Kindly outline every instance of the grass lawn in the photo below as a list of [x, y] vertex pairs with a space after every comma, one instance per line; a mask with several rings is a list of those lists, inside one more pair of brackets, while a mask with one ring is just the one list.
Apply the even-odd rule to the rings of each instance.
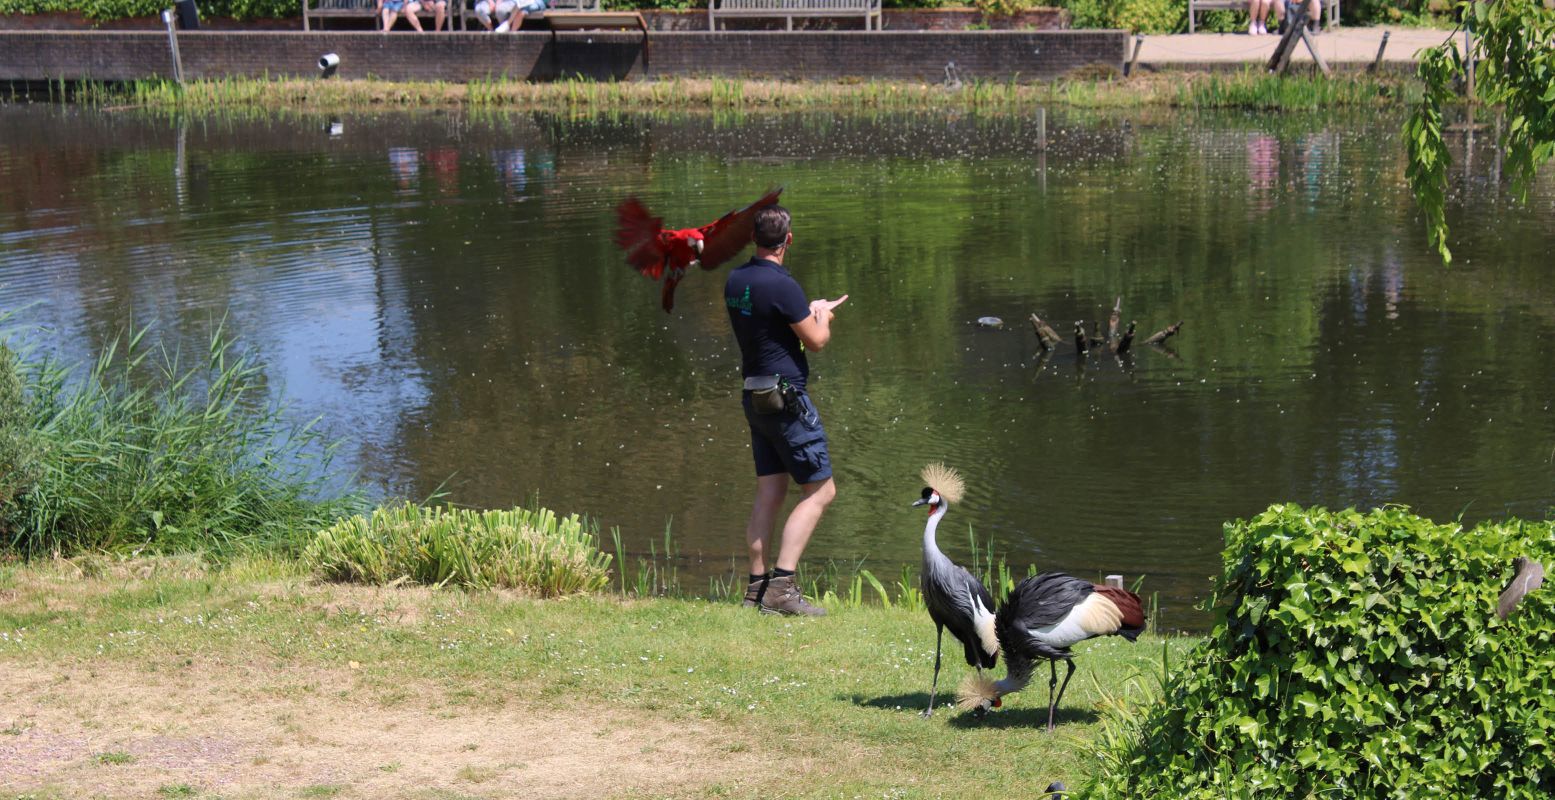
[[[319, 584], [284, 562], [251, 559], [209, 572], [195, 558], [151, 561], [77, 560], [0, 568], [0, 797], [223, 797], [459, 798], [472, 797], [947, 797], [1037, 793], [1054, 779], [1075, 787], [1088, 773], [1087, 743], [1100, 733], [1109, 706], [1142, 699], [1157, 682], [1164, 646], [1176, 660], [1192, 641], [1146, 637], [1133, 646], [1116, 637], [1082, 645], [1056, 733], [1045, 733], [1046, 687], [1037, 684], [982, 721], [945, 709], [923, 720], [933, 660], [933, 627], [925, 614], [875, 607], [839, 609], [815, 621], [765, 617], [726, 603], [601, 597], [540, 601], [506, 594]], [[952, 654], [940, 679], [946, 699], [969, 668]]]

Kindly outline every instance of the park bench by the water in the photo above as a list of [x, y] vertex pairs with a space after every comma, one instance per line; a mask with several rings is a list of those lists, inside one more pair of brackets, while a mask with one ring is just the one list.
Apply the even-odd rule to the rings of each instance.
[[[1198, 14], [1216, 10], [1229, 10], [1246, 12], [1248, 8], [1248, 0], [1189, 0], [1189, 34], [1195, 32]], [[1340, 4], [1341, 0], [1313, 0], [1321, 3], [1326, 9], [1328, 27], [1332, 28], [1339, 24]], [[1278, 3], [1285, 0], [1273, 0]]]
[[[375, 0], [301, 0], [305, 31], [310, 30], [315, 20], [322, 31], [325, 19], [336, 18], [373, 19], [375, 29], [379, 24], [379, 13]], [[595, 27], [635, 28], [645, 27], [638, 12], [599, 12], [599, 0], [553, 0], [548, 9], [527, 15], [526, 19], [542, 19], [553, 15], [561, 17], [578, 14], [594, 14]], [[472, 27], [469, 21], [474, 15], [474, 0], [449, 0], [448, 23], [450, 31], [457, 26], [467, 30], [479, 30], [478, 26]], [[576, 22], [563, 22], [564, 29], [576, 29]], [[628, 20], [628, 16], [636, 17], [636, 21]]]
[[359, 19], [369, 18], [374, 20], [374, 28], [379, 27], [379, 13], [374, 0], [310, 0], [301, 0], [305, 31], [311, 31], [314, 21], [322, 31], [325, 20], [346, 18]]
[[717, 20], [731, 17], [754, 18], [785, 18], [787, 30], [792, 30], [794, 17], [862, 17], [866, 30], [881, 30], [881, 0], [708, 0], [709, 30], [717, 30]]

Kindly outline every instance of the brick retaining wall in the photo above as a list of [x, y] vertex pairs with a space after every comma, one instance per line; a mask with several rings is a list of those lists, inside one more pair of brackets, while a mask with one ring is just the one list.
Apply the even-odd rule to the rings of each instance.
[[[984, 18], [974, 7], [925, 9], [883, 9], [882, 21], [885, 30], [963, 30], [976, 26], [999, 30], [1054, 30], [1068, 27], [1064, 11], [1058, 8], [1030, 8], [1009, 16]], [[163, 30], [163, 24], [157, 15], [109, 20], [92, 20], [77, 12], [44, 12], [36, 14], [0, 14], [0, 30]], [[649, 9], [641, 12], [650, 28], [657, 31], [708, 31], [708, 16], [704, 7], [684, 11]], [[201, 27], [218, 30], [302, 30], [302, 18], [236, 20], [228, 18], [201, 16]], [[821, 17], [794, 20], [796, 30], [862, 30], [862, 19]], [[728, 30], [785, 30], [785, 20], [777, 18], [726, 18], [719, 25]], [[350, 19], [333, 18], [327, 21], [327, 29], [352, 30], [373, 30], [372, 20], [366, 18]], [[529, 23], [531, 29], [544, 30], [544, 22], [536, 18]], [[398, 23], [403, 30], [409, 26], [402, 21]]]
[[[601, 80], [704, 76], [801, 79], [870, 78], [937, 82], [944, 79], [947, 64], [954, 63], [962, 80], [1050, 79], [1092, 63], [1121, 68], [1127, 35], [1120, 31], [791, 32], [654, 32], [645, 51], [641, 34], [616, 32], [526, 33], [498, 36], [476, 33], [428, 35], [357, 32], [225, 32], [201, 30], [181, 33], [178, 39], [187, 78], [314, 76], [319, 55], [331, 52], [341, 55], [340, 78], [465, 81], [496, 76], [542, 80], [578, 74]], [[172, 76], [166, 32], [0, 31], [0, 81], [67, 79], [125, 80]]]

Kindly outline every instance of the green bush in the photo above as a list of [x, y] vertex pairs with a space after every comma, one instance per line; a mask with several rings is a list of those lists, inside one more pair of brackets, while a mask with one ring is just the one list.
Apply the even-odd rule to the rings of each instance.
[[145, 345], [143, 332], [112, 343], [91, 369], [82, 370], [47, 360], [23, 366], [30, 406], [28, 423], [40, 449], [32, 488], [13, 503], [12, 525], [0, 546], [27, 555], [125, 550], [159, 553], [199, 551], [216, 554], [259, 547], [296, 551], [307, 533], [361, 506], [352, 490], [337, 499], [322, 499], [332, 487], [325, 483], [331, 450], [310, 427], [289, 423], [281, 408], [267, 402], [259, 366], [234, 352], [234, 346], [219, 329], [192, 364], [183, 364], [178, 353]]
[[32, 432], [29, 406], [24, 390], [24, 383], [18, 358], [4, 343], [0, 343], [0, 541], [9, 534], [17, 514], [15, 501], [31, 489], [37, 479], [37, 449], [36, 438]]
[[1168, 681], [1165, 701], [1133, 722], [1133, 733], [1102, 752], [1100, 776], [1087, 792], [1094, 797], [1230, 798], [1234, 797], [1547, 798], [1555, 792], [1555, 585], [1531, 593], [1504, 623], [1494, 613], [1498, 594], [1510, 577], [1513, 556], [1528, 555], [1555, 567], [1551, 524], [1514, 522], [1474, 528], [1436, 524], [1394, 507], [1361, 514], [1277, 505], [1252, 520], [1227, 525], [1223, 574], [1212, 599], [1219, 621], [1182, 670]]
[[1071, 27], [1077, 29], [1093, 28], [1114, 29], [1119, 28], [1142, 33], [1169, 33], [1186, 29], [1186, 0], [1056, 0], [1055, 4], [1065, 8], [1069, 14]]
[[454, 585], [476, 588], [516, 588], [547, 596], [599, 591], [609, 583], [611, 556], [599, 549], [595, 531], [576, 515], [560, 518], [545, 508], [478, 511], [448, 507], [425, 507], [409, 503], [375, 509], [369, 516], [355, 515], [318, 532], [304, 553], [304, 562], [325, 579], [381, 584], [404, 580], [433, 586]]
[[[171, 6], [170, 0], [0, 0], [0, 14], [33, 14], [49, 12], [77, 12], [89, 19], [101, 21], [134, 17], [154, 17], [162, 10]], [[238, 19], [287, 18], [300, 16], [301, 10], [300, 0], [200, 0], [198, 5], [201, 17], [230, 17]]]

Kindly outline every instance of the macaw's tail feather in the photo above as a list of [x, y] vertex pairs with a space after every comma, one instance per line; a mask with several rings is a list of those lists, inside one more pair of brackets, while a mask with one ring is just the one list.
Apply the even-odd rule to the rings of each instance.
[[680, 280], [681, 279], [673, 273], [664, 279], [662, 286], [661, 299], [663, 309], [667, 313], [672, 311], [674, 303], [674, 292]]
[[665, 253], [661, 241], [662, 219], [652, 215], [643, 203], [635, 197], [629, 197], [617, 207], [618, 225], [615, 236], [615, 243], [625, 251], [628, 263], [644, 275], [652, 279], [658, 279], [663, 274]]

